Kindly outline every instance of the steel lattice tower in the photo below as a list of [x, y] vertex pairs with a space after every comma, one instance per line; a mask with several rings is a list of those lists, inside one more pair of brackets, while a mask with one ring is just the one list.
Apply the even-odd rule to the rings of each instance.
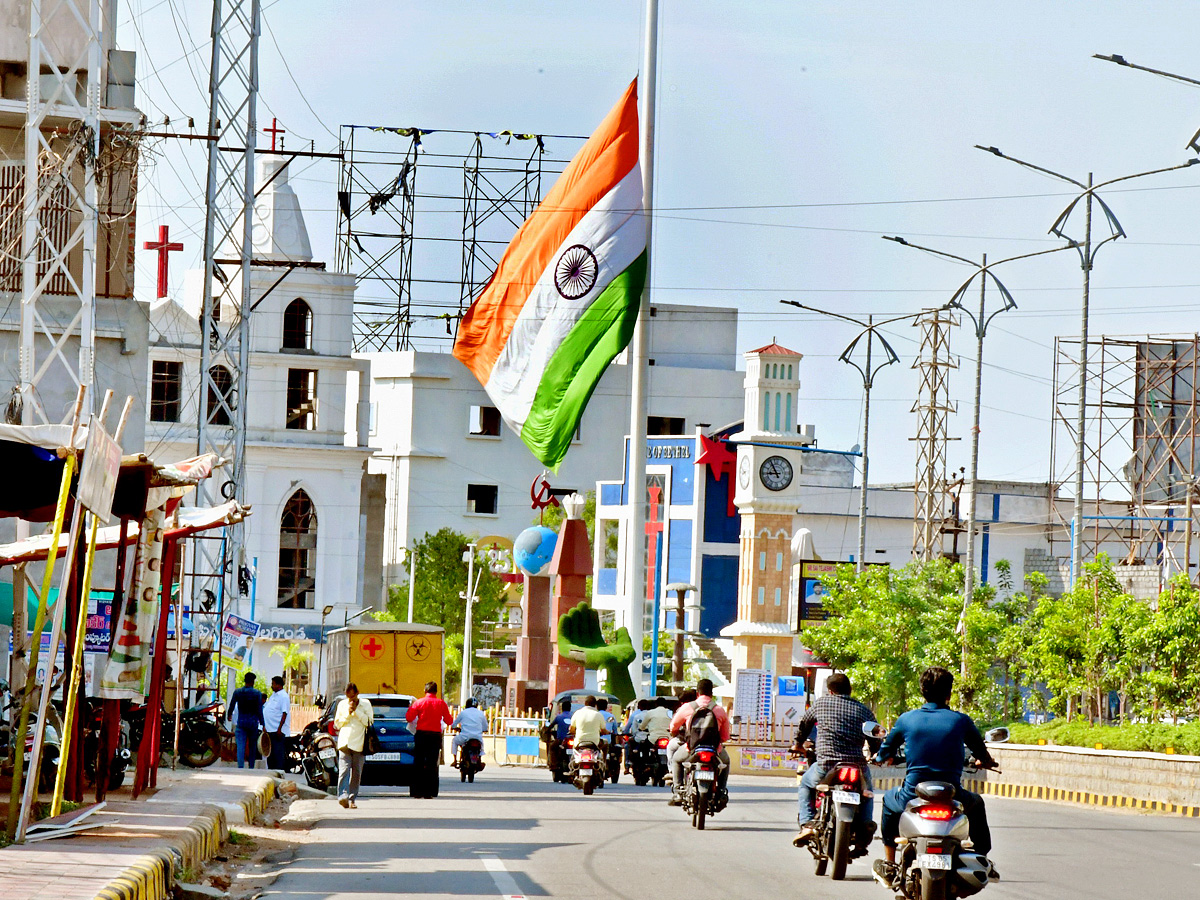
[[[227, 461], [224, 478], [206, 479], [197, 490], [197, 503], [210, 506], [225, 500], [245, 501], [244, 469], [246, 429], [245, 381], [249, 373], [249, 327], [254, 189], [260, 0], [213, 0], [208, 157], [204, 249], [203, 305], [201, 315], [201, 392], [197, 404], [197, 452], [215, 453]], [[212, 590], [219, 602], [218, 616], [224, 613], [228, 574], [240, 574], [244, 564], [244, 525], [227, 526], [221, 538], [195, 540], [193, 595], [199, 596], [202, 590]], [[235, 596], [242, 592], [234, 578]]]
[[[100, 103], [103, 83], [100, 0], [62, 0], [52, 4], [41, 0], [30, 0], [29, 49], [25, 130], [21, 254], [20, 390], [25, 422], [35, 424], [50, 422], [38, 387], [61, 381], [64, 372], [74, 383], [69, 393], [72, 398], [77, 387], [94, 383], [96, 245], [98, 230], [96, 165], [100, 152]], [[63, 28], [76, 31], [80, 39], [72, 54], [61, 49]], [[78, 355], [69, 354], [68, 341], [78, 334]], [[71, 256], [79, 254], [78, 278], [70, 271]], [[57, 122], [53, 132], [45, 132], [48, 118]], [[60, 41], [48, 39], [54, 30], [60, 31]], [[81, 103], [76, 85], [85, 85]], [[52, 283], [60, 286], [50, 298]], [[39, 345], [46, 348], [39, 362]], [[89, 390], [88, 407], [94, 403]], [[46, 84], [53, 86], [46, 97]]]
[[949, 372], [958, 366], [950, 354], [949, 329], [959, 323], [950, 311], [939, 308], [926, 311], [914, 324], [922, 330], [920, 353], [912, 366], [922, 374], [918, 398], [911, 411], [917, 414], [916, 459], [914, 490], [913, 558], [920, 560], [932, 560], [943, 556], [942, 537], [947, 527], [948, 513], [946, 500], [948, 419], [954, 408], [949, 396]]

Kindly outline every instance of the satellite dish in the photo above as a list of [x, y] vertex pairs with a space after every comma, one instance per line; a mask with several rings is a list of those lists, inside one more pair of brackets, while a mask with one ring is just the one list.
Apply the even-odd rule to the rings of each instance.
[[856, 444], [852, 446], [850, 452], [856, 454], [861, 452], [861, 445], [856, 443]]

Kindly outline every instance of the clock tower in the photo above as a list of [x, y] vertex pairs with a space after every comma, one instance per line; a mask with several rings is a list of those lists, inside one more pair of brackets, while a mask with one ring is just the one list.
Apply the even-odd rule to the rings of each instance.
[[768, 669], [780, 674], [790, 674], [794, 637], [789, 621], [789, 581], [792, 561], [791, 542], [794, 516], [798, 508], [803, 445], [812, 444], [811, 431], [798, 426], [799, 364], [803, 355], [774, 343], [746, 353], [745, 412], [743, 430], [731, 437], [738, 443], [735, 503], [741, 515], [737, 620], [721, 632], [735, 641], [734, 668]]

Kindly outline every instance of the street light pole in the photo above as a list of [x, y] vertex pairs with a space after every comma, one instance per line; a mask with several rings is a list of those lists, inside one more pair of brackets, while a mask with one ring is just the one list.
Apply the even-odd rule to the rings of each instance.
[[[922, 313], [893, 317], [878, 323], [873, 323], [873, 315], [869, 315], [866, 322], [838, 313], [813, 307], [794, 301], [782, 299], [782, 303], [815, 313], [850, 322], [864, 328], [845, 349], [838, 359], [858, 370], [862, 378], [864, 397], [861, 455], [862, 462], [858, 530], [858, 547], [856, 557], [856, 571], [860, 573], [864, 570], [866, 549], [866, 526], [868, 503], [869, 440], [870, 397], [875, 375], [883, 368], [898, 361], [899, 357], [884, 337], [877, 333], [877, 329], [894, 322], [917, 317]], [[860, 365], [853, 360], [853, 353], [863, 334], [867, 336], [864, 365]], [[876, 365], [873, 361], [872, 343], [877, 338], [881, 342], [885, 355], [884, 360]]]
[[470, 694], [470, 680], [472, 676], [472, 666], [471, 662], [472, 646], [473, 609], [475, 599], [474, 568], [476, 544], [473, 542], [468, 544], [468, 550], [463, 554], [464, 560], [468, 563], [467, 590], [463, 595], [466, 603], [459, 704], [463, 708]]
[[[1149, 170], [1108, 180], [1099, 184], [1094, 183], [1093, 173], [1088, 173], [1086, 184], [1062, 174], [1006, 154], [993, 146], [974, 145], [979, 149], [1021, 166], [1071, 184], [1081, 191], [1060, 214], [1048, 232], [1069, 242], [1066, 247], [1075, 249], [1079, 255], [1083, 274], [1078, 372], [1078, 392], [1076, 416], [1076, 444], [1074, 482], [1075, 490], [1071, 530], [1072, 539], [1071, 582], [1075, 582], [1082, 572], [1083, 538], [1083, 496], [1086, 414], [1090, 292], [1090, 275], [1097, 254], [1103, 245], [1126, 235], [1112, 210], [1096, 192], [1100, 189], [1116, 183], [1187, 168], [1200, 162], [1193, 159], [1177, 165]], [[1065, 234], [1067, 222], [1080, 200], [1084, 201], [1084, 236], [1081, 242]], [[1107, 222], [1110, 234], [1093, 244], [1093, 201], [1099, 204]]]
[[323, 661], [325, 653], [325, 621], [327, 617], [334, 609], [333, 605], [325, 605], [322, 610], [320, 629], [320, 649], [318, 657], [318, 666], [316, 682], [315, 686], [318, 692], [321, 690], [321, 681], [322, 677]]
[[415, 579], [417, 562], [417, 551], [414, 549], [408, 551], [410, 558], [408, 610], [407, 622], [411, 624], [414, 620]]
[[[957, 628], [962, 638], [962, 653], [960, 675], [966, 675], [966, 639], [965, 616], [974, 594], [974, 537], [978, 480], [978, 457], [981, 411], [981, 394], [984, 338], [991, 320], [1000, 313], [1017, 308], [1017, 304], [1009, 291], [992, 270], [1009, 262], [1045, 255], [1071, 248], [1069, 244], [1042, 251], [1011, 257], [990, 264], [985, 253], [979, 262], [946, 252], [914, 244], [901, 237], [885, 236], [883, 239], [974, 267], [976, 271], [958, 288], [945, 308], [956, 310], [970, 318], [974, 324], [977, 344], [972, 429], [972, 443], [969, 479], [969, 497], [967, 501], [966, 544], [964, 570], [963, 603]], [[986, 284], [989, 277], [1000, 294], [1003, 305], [989, 314], [986, 308]], [[980, 279], [978, 312], [973, 312], [962, 302], [976, 278]]]

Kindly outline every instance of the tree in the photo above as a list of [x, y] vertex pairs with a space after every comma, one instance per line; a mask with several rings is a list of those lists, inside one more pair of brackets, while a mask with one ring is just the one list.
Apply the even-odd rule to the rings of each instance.
[[299, 683], [307, 680], [310, 662], [313, 656], [312, 651], [302, 650], [297, 643], [290, 643], [285, 646], [277, 646], [271, 649], [270, 656], [281, 656], [284, 673], [285, 684], [289, 695], [295, 695], [295, 686]]
[[[462, 655], [465, 623], [468, 563], [463, 560], [471, 538], [450, 528], [443, 528], [434, 534], [426, 533], [414, 548], [419, 561], [414, 596], [414, 618], [416, 622], [440, 626], [445, 629], [445, 675], [444, 696], [451, 696], [458, 690], [462, 673]], [[478, 647], [484, 634], [484, 622], [495, 620], [503, 603], [503, 583], [489, 570], [484, 552], [477, 547], [474, 568], [477, 579], [476, 604], [473, 612], [472, 645]], [[407, 621], [408, 587], [406, 581], [390, 588], [386, 610], [374, 615], [375, 620], [399, 622]]]

